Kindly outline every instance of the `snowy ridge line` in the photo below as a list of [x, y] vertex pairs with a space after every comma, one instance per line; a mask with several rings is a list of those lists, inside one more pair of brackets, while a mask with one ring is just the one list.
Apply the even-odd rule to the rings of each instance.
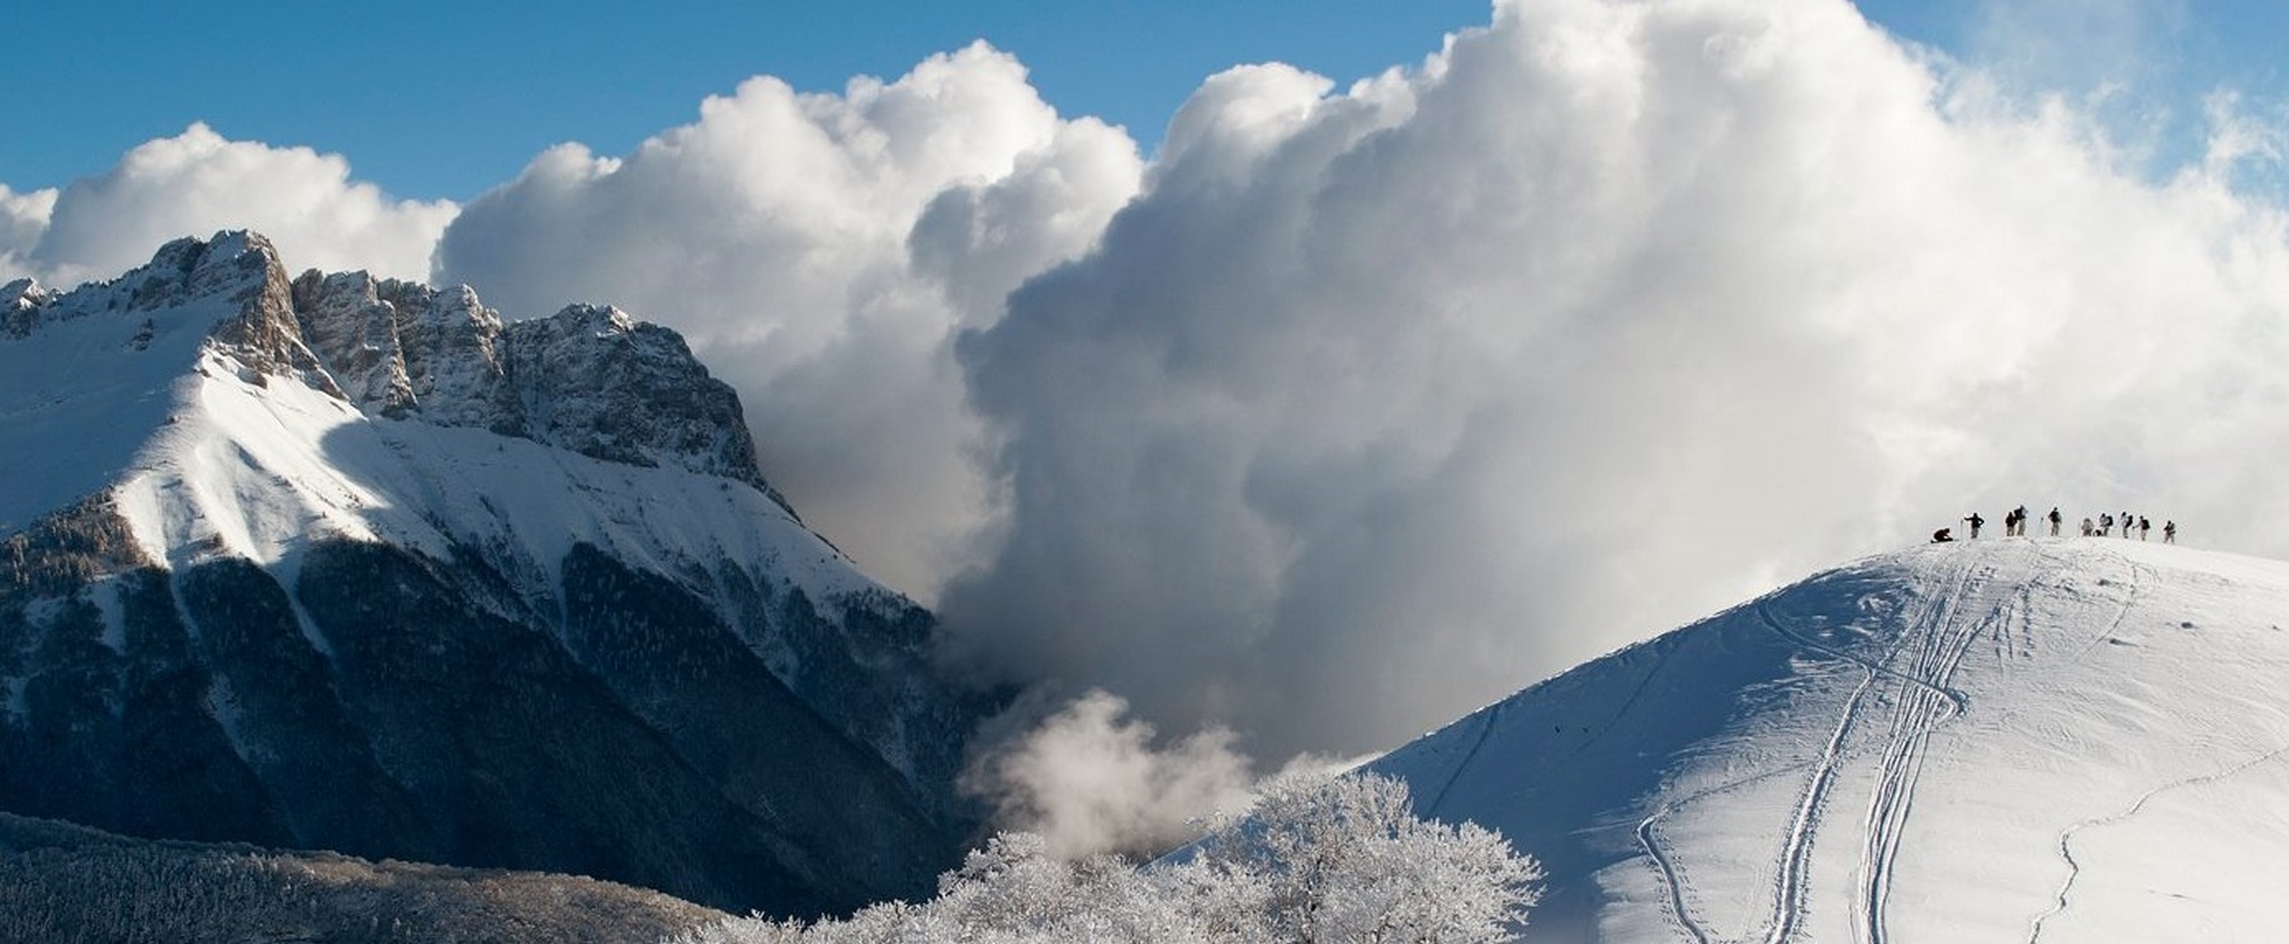
[[1620, 723], [1641, 700], [1655, 678], [1667, 664], [1672, 650], [1662, 649], [1654, 652], [1651, 664], [1644, 675], [1623, 702], [1608, 718], [1604, 727], [1575, 746], [1560, 762], [1572, 761]]
[[[1465, 750], [1439, 788], [1421, 808], [1425, 816], [1432, 816], [1442, 809], [1448, 796], [1496, 731], [1498, 719], [1511, 702], [1505, 698], [1467, 716], [1456, 723], [1475, 723], [1479, 725], [1469, 748]], [[1671, 650], [1646, 644], [1649, 663], [1629, 695], [1606, 719], [1602, 727], [1582, 740], [1556, 762], [1563, 763], [1572, 760], [1593, 746], [1635, 708], [1670, 659]], [[1615, 656], [1624, 656], [1631, 650], [1621, 650]]]
[[2070, 872], [2061, 885], [2052, 908], [2033, 918], [2026, 944], [2038, 944], [2045, 923], [2066, 911], [2073, 886], [2080, 877], [2081, 865], [2072, 855], [2071, 840], [2086, 829], [2117, 825], [2134, 817], [2151, 801], [2162, 794], [2175, 790], [2201, 786], [2224, 781], [2254, 768], [2289, 755], [2289, 744], [2226, 769], [2161, 785], [2150, 790], [2122, 811], [2106, 816], [2079, 822], [2062, 831], [2057, 844], [2058, 855], [2068, 866]]
[[1487, 742], [1507, 702], [1497, 702], [1486, 710], [1483, 715], [1473, 716], [1480, 720], [1479, 729], [1470, 746], [1455, 765], [1452, 773], [1425, 807], [1426, 810], [1437, 810]]

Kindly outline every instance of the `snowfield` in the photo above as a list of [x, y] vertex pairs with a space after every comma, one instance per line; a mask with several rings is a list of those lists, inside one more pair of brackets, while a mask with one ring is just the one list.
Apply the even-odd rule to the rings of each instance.
[[1548, 891], [1525, 940], [1658, 942], [2273, 941], [2289, 933], [2289, 898], [2277, 889], [2289, 844], [2289, 564], [2119, 538], [1986, 540], [1929, 546], [1859, 561], [1570, 671], [1431, 733], [1370, 766], [1412, 782], [1422, 815], [1496, 827], [1548, 869]]

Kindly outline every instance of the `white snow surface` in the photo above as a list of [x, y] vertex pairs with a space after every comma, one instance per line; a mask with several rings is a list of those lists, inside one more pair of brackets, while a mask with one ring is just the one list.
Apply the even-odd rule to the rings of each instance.
[[2289, 897], [2278, 890], [2289, 839], [2289, 564], [2118, 538], [1967, 541], [1869, 558], [1583, 666], [1451, 724], [1369, 765], [1410, 781], [1424, 815], [1496, 827], [1549, 869], [1548, 894], [1525, 940], [1662, 942], [2273, 941], [2289, 937]]
[[[177, 381], [195, 364], [209, 332], [222, 320], [237, 314], [238, 304], [222, 298], [204, 298], [163, 313], [103, 309], [56, 318], [28, 338], [0, 338], [0, 485], [0, 534], [14, 533], [39, 517], [92, 494], [129, 470], [137, 453], [177, 406]], [[148, 321], [152, 334], [139, 351], [136, 339]]]
[[562, 560], [577, 541], [594, 544], [621, 560], [673, 577], [729, 559], [756, 573], [780, 573], [819, 598], [875, 588], [847, 560], [751, 485], [680, 469], [611, 463], [528, 440], [472, 429], [368, 417], [342, 400], [293, 381], [246, 371], [228, 354], [211, 348], [201, 353], [196, 370], [177, 385], [177, 407], [112, 495], [148, 557], [178, 567], [217, 555], [243, 557], [269, 566], [291, 587], [296, 550], [312, 539], [333, 536], [388, 542], [449, 560], [453, 543], [484, 550], [495, 565], [509, 564], [520, 586], [554, 588]]

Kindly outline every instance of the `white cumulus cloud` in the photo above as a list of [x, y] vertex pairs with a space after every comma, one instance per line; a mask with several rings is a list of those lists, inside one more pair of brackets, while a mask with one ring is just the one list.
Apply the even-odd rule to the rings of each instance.
[[963, 405], [962, 381], [947, 349], [955, 329], [996, 321], [1005, 294], [1034, 272], [1087, 251], [1107, 218], [1138, 188], [1143, 166], [1126, 134], [1092, 119], [1063, 120], [1038, 96], [1017, 60], [982, 43], [927, 60], [894, 82], [857, 78], [840, 94], [799, 94], [777, 79], [761, 76], [703, 104], [698, 122], [661, 133], [625, 157], [600, 158], [573, 144], [537, 157], [518, 179], [474, 201], [444, 236], [438, 255], [440, 280], [467, 283], [512, 315], [537, 316], [573, 301], [610, 302], [683, 331], [714, 372], [739, 388], [771, 481], [875, 575], [926, 599], [990, 516], [993, 497], [971, 461], [981, 430]]
[[345, 158], [308, 149], [226, 139], [203, 124], [194, 124], [178, 136], [151, 140], [126, 153], [111, 169], [56, 190], [16, 196], [0, 192], [0, 266], [59, 285], [112, 276], [144, 261], [162, 243], [186, 235], [204, 236], [221, 229], [253, 229], [269, 235], [291, 266], [336, 270], [367, 269], [383, 275], [421, 280], [427, 276], [436, 239], [458, 210], [451, 202], [393, 201], [372, 183], [353, 181]]

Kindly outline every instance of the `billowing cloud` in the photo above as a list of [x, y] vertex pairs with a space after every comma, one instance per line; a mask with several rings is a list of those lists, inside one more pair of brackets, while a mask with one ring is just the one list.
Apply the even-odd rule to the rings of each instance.
[[947, 590], [943, 607], [963, 663], [1007, 678], [1103, 687], [1170, 731], [1226, 723], [1260, 753], [1384, 748], [1524, 683], [1852, 555], [1910, 542], [1972, 510], [2132, 511], [2180, 520], [2201, 543], [2289, 554], [2274, 458], [2288, 438], [2289, 268], [2282, 217], [2199, 165], [2159, 185], [2124, 167], [2094, 121], [2068, 104], [1987, 109], [1971, 83], [1896, 45], [1840, 0], [1541, 1], [1498, 4], [1491, 27], [1461, 33], [1423, 66], [1343, 89], [1281, 65], [1238, 68], [1210, 79], [1176, 118], [1144, 192], [1111, 222], [1094, 253], [1017, 290], [1003, 319], [966, 336], [958, 349], [1012, 504], [995, 556]]
[[947, 349], [954, 330], [999, 319], [1002, 298], [1028, 275], [1087, 251], [1106, 220], [1138, 187], [1143, 165], [1127, 135], [1092, 119], [1064, 121], [1038, 96], [1015, 59], [981, 44], [927, 60], [896, 82], [855, 79], [841, 95], [799, 94], [777, 79], [761, 76], [703, 104], [698, 122], [657, 135], [625, 158], [600, 158], [572, 144], [541, 154], [517, 180], [474, 201], [444, 236], [438, 255], [440, 280], [468, 283], [512, 315], [541, 315], [572, 301], [610, 302], [683, 331], [715, 373], [740, 388], [772, 482], [877, 576], [927, 599], [991, 514], [992, 499], [972, 460], [981, 430], [963, 405], [962, 382]]
[[1241, 811], [1253, 803], [1253, 764], [1232, 748], [1233, 732], [1213, 727], [1163, 743], [1152, 724], [1128, 716], [1127, 702], [1104, 691], [1089, 691], [1001, 744], [974, 767], [970, 787], [998, 806], [1001, 828], [1035, 832], [1047, 838], [1052, 853], [1066, 859], [1107, 852], [1153, 855], [1198, 836], [1200, 822], [1215, 814]]
[[114, 275], [146, 260], [158, 245], [178, 237], [239, 228], [259, 230], [272, 238], [290, 265], [334, 270], [367, 269], [388, 276], [425, 279], [437, 238], [458, 209], [450, 202], [393, 201], [372, 184], [352, 181], [346, 159], [300, 147], [279, 148], [256, 142], [227, 140], [203, 124], [194, 124], [178, 136], [152, 140], [131, 150], [108, 172], [74, 181], [60, 190], [13, 196], [0, 190], [0, 266], [62, 286]]

